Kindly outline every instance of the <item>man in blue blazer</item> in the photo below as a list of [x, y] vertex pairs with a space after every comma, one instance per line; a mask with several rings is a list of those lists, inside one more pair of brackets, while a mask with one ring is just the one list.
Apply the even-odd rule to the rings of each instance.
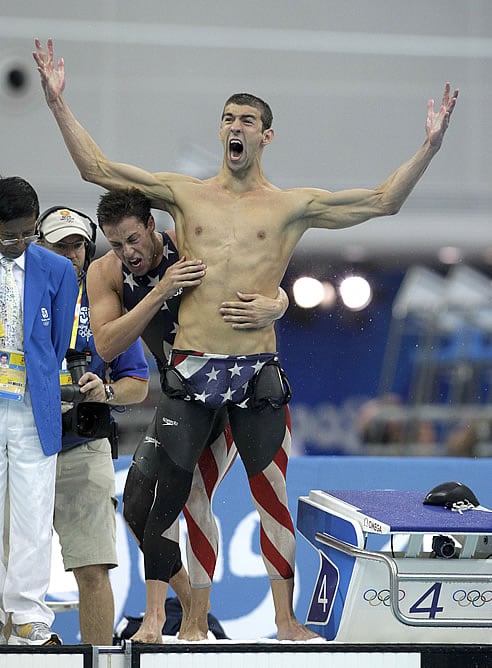
[[[30, 184], [20, 177], [0, 178], [0, 353], [5, 351], [9, 357], [9, 367], [0, 373], [0, 538], [5, 524], [9, 527], [7, 556], [0, 539], [0, 644], [7, 644], [3, 628], [11, 615], [12, 629], [8, 644], [37, 645], [60, 644], [61, 640], [50, 629], [54, 616], [44, 601], [50, 578], [52, 526], [56, 467], [56, 453], [60, 450], [62, 434], [59, 372], [69, 344], [78, 292], [77, 282], [70, 261], [30, 242], [36, 240], [35, 225], [39, 210], [38, 197]], [[7, 490], [9, 503], [6, 510]]]

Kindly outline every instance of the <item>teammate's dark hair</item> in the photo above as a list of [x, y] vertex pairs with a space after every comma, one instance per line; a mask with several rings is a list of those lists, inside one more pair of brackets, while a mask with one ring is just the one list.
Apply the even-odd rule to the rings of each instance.
[[147, 228], [151, 212], [151, 200], [139, 190], [135, 188], [129, 188], [109, 191], [101, 196], [97, 208], [97, 217], [99, 225], [102, 229], [107, 225], [115, 225], [121, 222], [123, 218], [134, 216]]

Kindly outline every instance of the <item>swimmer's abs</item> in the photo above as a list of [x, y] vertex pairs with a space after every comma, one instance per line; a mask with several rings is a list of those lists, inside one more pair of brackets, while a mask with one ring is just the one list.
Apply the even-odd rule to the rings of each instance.
[[213, 353], [218, 351], [222, 354], [233, 355], [243, 355], [276, 350], [276, 339], [273, 326], [268, 327], [257, 330], [251, 329], [245, 329], [239, 330], [233, 329], [230, 322], [224, 322], [217, 309], [217, 314], [214, 318], [206, 309], [185, 309], [181, 306], [179, 317], [179, 328], [173, 347], [182, 350], [196, 350]]

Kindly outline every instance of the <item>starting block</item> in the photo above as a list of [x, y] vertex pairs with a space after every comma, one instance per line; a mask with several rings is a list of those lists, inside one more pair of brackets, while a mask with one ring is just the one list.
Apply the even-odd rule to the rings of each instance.
[[492, 512], [482, 507], [456, 512], [444, 507], [424, 505], [425, 492], [386, 490], [354, 491], [331, 491], [311, 490], [308, 496], [299, 498], [297, 528], [319, 554], [320, 564], [306, 621], [328, 640], [355, 643], [489, 643], [492, 636]]

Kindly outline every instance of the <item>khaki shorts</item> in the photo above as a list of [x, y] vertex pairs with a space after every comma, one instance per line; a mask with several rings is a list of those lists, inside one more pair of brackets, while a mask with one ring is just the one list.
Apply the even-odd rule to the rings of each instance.
[[59, 537], [65, 570], [69, 571], [82, 566], [104, 564], [111, 568], [117, 566], [116, 541], [116, 518], [115, 477], [110, 445], [108, 439], [99, 439], [59, 453], [57, 463], [54, 527]]

